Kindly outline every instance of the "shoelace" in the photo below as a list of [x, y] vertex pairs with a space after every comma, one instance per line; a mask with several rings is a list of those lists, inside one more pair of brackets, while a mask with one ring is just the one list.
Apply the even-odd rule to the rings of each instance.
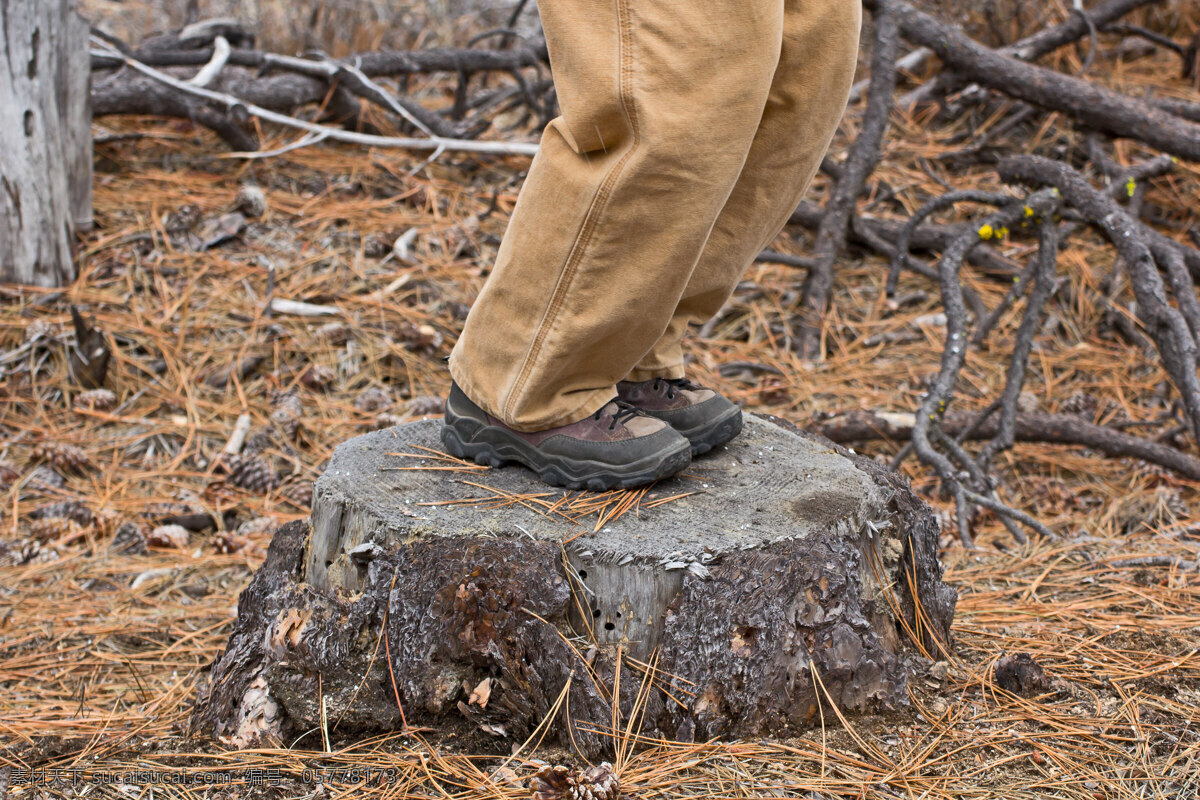
[[613, 415], [609, 430], [615, 429], [616, 425], [632, 418], [643, 415], [642, 410], [636, 406], [618, 398], [614, 398], [610, 403], [605, 405], [592, 416], [597, 422], [601, 419], [606, 409], [614, 402], [617, 406], [617, 410]]
[[703, 387], [685, 378], [671, 379], [655, 378], [652, 386], [653, 390], [658, 391], [663, 385], [667, 385], [667, 399], [673, 399], [676, 395], [677, 391], [690, 390], [701, 390]]

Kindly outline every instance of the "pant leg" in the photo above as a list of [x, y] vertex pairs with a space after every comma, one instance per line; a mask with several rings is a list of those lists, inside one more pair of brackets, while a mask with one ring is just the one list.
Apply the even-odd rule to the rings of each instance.
[[505, 423], [522, 430], [539, 430], [583, 419], [616, 395], [615, 386], [651, 349], [667, 329], [714, 224], [741, 173], [765, 107], [781, 49], [784, 0], [543, 0], [539, 3], [562, 113], [545, 131], [499, 250], [494, 270], [471, 311], [450, 359], [451, 375], [470, 398]]
[[714, 226], [701, 257], [664, 336], [630, 374], [628, 380], [645, 380], [656, 377], [683, 377], [682, 340], [689, 324], [701, 324], [719, 311], [757, 255], [776, 237], [808, 188], [835, 133], [846, 104], [856, 65], [862, 9], [859, 0], [785, 0], [782, 52], [763, 117], [739, 180]]

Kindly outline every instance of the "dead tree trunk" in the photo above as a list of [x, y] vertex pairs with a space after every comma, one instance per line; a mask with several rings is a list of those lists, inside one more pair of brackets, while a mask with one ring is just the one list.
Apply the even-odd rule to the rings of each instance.
[[74, 280], [76, 274], [72, 252], [75, 230], [90, 228], [92, 163], [90, 91], [89, 25], [74, 11], [74, 0], [0, 0], [0, 154], [0, 281], [54, 287]]
[[265, 563], [240, 599], [237, 625], [198, 699], [192, 728], [240, 746], [288, 741], [326, 718], [344, 734], [427, 724], [441, 730], [469, 728], [521, 742], [548, 716], [553, 738], [592, 756], [610, 748], [613, 718], [653, 738], [693, 739], [782, 733], [833, 718], [829, 703], [852, 715], [905, 706], [908, 664], [912, 656], [945, 657], [956, 594], [940, 580], [937, 522], [898, 475], [778, 421], [750, 418], [740, 438], [690, 469], [690, 476], [657, 485], [638, 508], [598, 526], [594, 517], [575, 527], [563, 516], [564, 500], [518, 467], [459, 475], [431, 456], [438, 446], [438, 422], [421, 422], [360, 437], [340, 446], [316, 487], [311, 525], [296, 523], [277, 532]]

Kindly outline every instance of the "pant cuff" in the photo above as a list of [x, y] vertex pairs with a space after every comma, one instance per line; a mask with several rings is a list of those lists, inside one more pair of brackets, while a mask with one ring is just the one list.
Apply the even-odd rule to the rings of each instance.
[[623, 379], [627, 381], [640, 382], [656, 378], [677, 379], [685, 377], [685, 370], [683, 361], [673, 365], [653, 367], [641, 366], [636, 367]]
[[489, 398], [478, 391], [468, 375], [466, 369], [459, 364], [456, 354], [452, 352], [449, 362], [449, 370], [452, 378], [468, 398], [491, 416], [501, 421], [504, 425], [521, 432], [537, 432], [578, 422], [593, 414], [616, 396], [615, 387], [594, 390], [582, 395], [583, 399], [575, 405], [565, 407], [552, 407], [531, 415], [523, 410], [522, 417], [525, 421], [519, 422], [496, 411], [494, 405]]

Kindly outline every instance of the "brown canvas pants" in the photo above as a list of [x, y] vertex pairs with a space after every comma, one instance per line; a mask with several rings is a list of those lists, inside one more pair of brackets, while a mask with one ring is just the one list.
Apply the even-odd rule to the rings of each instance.
[[814, 176], [844, 110], [855, 67], [861, 15], [860, 0], [542, 0], [539, 4], [562, 114], [546, 128], [499, 250], [494, 270], [472, 309], [450, 361], [451, 375], [471, 400], [515, 429], [533, 431], [579, 421], [614, 397], [617, 381], [683, 377], [681, 341], [689, 323], [701, 323], [720, 310], [757, 254], [778, 234]]

